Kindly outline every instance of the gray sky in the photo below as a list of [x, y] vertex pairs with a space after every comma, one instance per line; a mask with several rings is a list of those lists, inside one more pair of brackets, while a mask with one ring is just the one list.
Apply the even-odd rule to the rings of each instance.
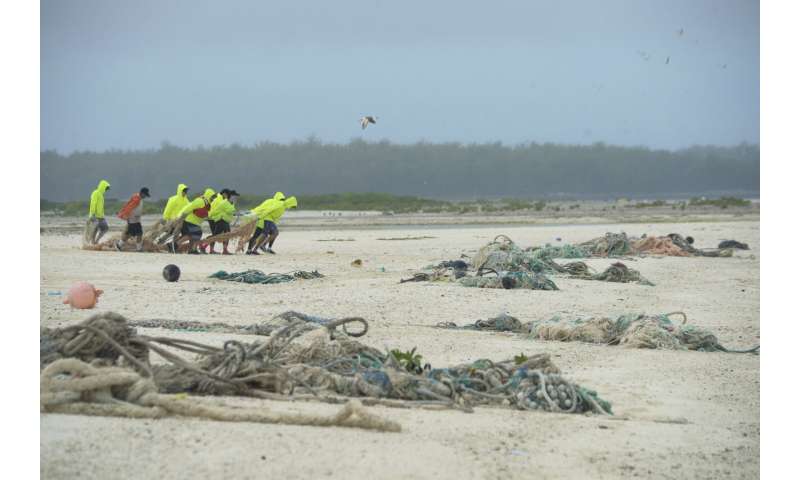
[[[41, 148], [58, 151], [157, 148], [164, 139], [181, 146], [213, 145], [267, 141], [287, 142], [315, 135], [325, 142], [346, 142], [353, 138], [409, 143], [418, 141], [503, 142], [609, 143], [674, 149], [696, 144], [726, 145], [759, 141], [759, 2], [732, 0], [414, 1], [307, 1], [41, 0]], [[357, 120], [364, 114], [378, 115], [378, 123], [362, 132]]]

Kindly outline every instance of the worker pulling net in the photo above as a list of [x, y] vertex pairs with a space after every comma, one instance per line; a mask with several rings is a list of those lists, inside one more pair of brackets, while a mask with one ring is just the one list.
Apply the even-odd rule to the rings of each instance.
[[[759, 346], [746, 350], [729, 349], [721, 345], [718, 339], [710, 330], [686, 323], [688, 318], [682, 311], [658, 315], [634, 314], [619, 315], [616, 319], [601, 317], [566, 319], [556, 316], [548, 320], [523, 322], [515, 317], [505, 314], [462, 326], [447, 322], [437, 324], [437, 328], [508, 332], [524, 334], [534, 339], [554, 341], [574, 341], [622, 346], [630, 348], [642, 348], [703, 351], [710, 352], [753, 353], [757, 354], [761, 350]], [[680, 324], [673, 323], [671, 317], [680, 316], [684, 319]]]
[[[230, 339], [219, 347], [181, 339], [140, 335], [123, 316], [109, 312], [91, 317], [79, 325], [54, 329], [42, 328], [40, 334], [40, 359], [42, 370], [42, 411], [103, 412], [110, 404], [127, 407], [143, 415], [155, 408], [165, 410], [162, 414], [202, 412], [194, 396], [181, 397], [187, 409], [176, 412], [168, 394], [234, 395], [276, 399], [312, 399], [343, 404], [353, 397], [372, 403], [391, 406], [432, 406], [470, 411], [475, 405], [503, 405], [525, 410], [538, 410], [567, 413], [611, 414], [611, 406], [592, 391], [564, 379], [548, 355], [519, 356], [514, 359], [497, 362], [483, 359], [446, 368], [410, 368], [418, 356], [411, 356], [411, 362], [397, 351], [383, 352], [354, 340], [349, 332], [338, 330], [352, 323], [367, 323], [361, 318], [346, 318], [318, 323], [292, 311], [283, 315], [280, 321], [284, 326], [271, 332], [267, 340], [250, 343]], [[118, 375], [121, 382], [109, 390], [108, 383], [93, 391], [83, 369], [89, 364], [94, 369]], [[194, 360], [188, 360], [177, 352], [194, 354]], [[162, 363], [150, 363], [158, 358]]]
[[[88, 221], [85, 229], [82, 248], [86, 250], [105, 251], [140, 251], [154, 253], [165, 253], [172, 252], [171, 246], [176, 245], [175, 252], [183, 252], [188, 250], [188, 239], [180, 243], [183, 220], [179, 218], [171, 221], [165, 221], [160, 219], [147, 228], [142, 235], [142, 246], [137, 245], [135, 239], [130, 238], [122, 242], [123, 235], [119, 234], [100, 243], [94, 244], [89, 241], [94, 231], [94, 224]], [[257, 227], [256, 217], [245, 217], [242, 224], [226, 233], [208, 236], [202, 240], [202, 244], [229, 242], [233, 242], [234, 252], [241, 252], [245, 250]]]

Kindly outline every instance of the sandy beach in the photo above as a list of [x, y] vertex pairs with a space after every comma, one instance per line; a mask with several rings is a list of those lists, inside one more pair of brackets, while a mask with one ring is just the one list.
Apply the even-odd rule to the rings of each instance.
[[[759, 343], [760, 231], [758, 213], [743, 215], [666, 217], [621, 224], [613, 217], [564, 222], [511, 220], [498, 224], [474, 225], [400, 218], [290, 219], [284, 223], [273, 255], [247, 256], [145, 254], [80, 250], [80, 235], [74, 228], [81, 220], [42, 217], [40, 305], [41, 325], [49, 327], [72, 325], [95, 313], [62, 305], [63, 294], [74, 281], [88, 281], [105, 291], [95, 311], [114, 311], [136, 321], [156, 318], [249, 324], [289, 310], [325, 317], [362, 316], [370, 322], [369, 334], [359, 340], [377, 348], [417, 349], [428, 363], [443, 366], [485, 358], [501, 360], [520, 354], [550, 353], [566, 377], [594, 390], [612, 403], [615, 416], [573, 415], [478, 407], [474, 413], [371, 407], [371, 411], [402, 424], [402, 433], [374, 433], [354, 429], [230, 423], [182, 419], [144, 420], [41, 414], [41, 478], [432, 478], [709, 478], [756, 478], [759, 473], [760, 362], [757, 355], [633, 349], [591, 344], [535, 341], [513, 334], [431, 329], [438, 322], [470, 323], [506, 312], [524, 321], [561, 316], [614, 316], [626, 313], [685, 312], [691, 323], [712, 329], [727, 348], [748, 348]], [[725, 238], [748, 243], [752, 250], [735, 252], [732, 258], [645, 257], [624, 261], [656, 285], [621, 284], [554, 277], [560, 291], [472, 289], [445, 283], [398, 283], [424, 266], [469, 255], [501, 233], [524, 246], [582, 242], [610, 231], [638, 235], [692, 234], [698, 247], [714, 247]], [[326, 278], [275, 285], [246, 285], [207, 278], [216, 271], [246, 271], [283, 272], [318, 269]], [[232, 403], [283, 411], [333, 413], [340, 407], [329, 404], [228, 399]], [[216, 345], [231, 337], [253, 342], [254, 337], [148, 329], [148, 333], [186, 338]], [[164, 265], [176, 263], [183, 273], [178, 283], [166, 283], [161, 275]], [[594, 258], [586, 261], [599, 272], [615, 260]], [[361, 268], [350, 266], [355, 258], [364, 261]]]

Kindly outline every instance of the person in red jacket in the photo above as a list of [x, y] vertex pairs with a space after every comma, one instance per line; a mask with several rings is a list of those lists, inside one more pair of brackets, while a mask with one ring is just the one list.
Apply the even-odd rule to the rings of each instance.
[[142, 236], [143, 238], [143, 231], [141, 223], [141, 219], [143, 208], [143, 200], [150, 197], [149, 190], [147, 187], [142, 187], [138, 193], [134, 193], [127, 203], [125, 204], [117, 215], [121, 219], [126, 220], [126, 228], [122, 235], [121, 240], [118, 240], [115, 244], [116, 249], [120, 251], [129, 238], [135, 238], [137, 251], [142, 251], [143, 247]]

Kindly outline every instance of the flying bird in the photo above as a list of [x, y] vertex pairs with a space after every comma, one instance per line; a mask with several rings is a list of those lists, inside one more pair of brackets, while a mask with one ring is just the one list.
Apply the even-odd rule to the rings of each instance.
[[682, 28], [680, 28], [677, 33], [678, 33], [679, 36], [682, 36], [684, 32], [684, 29]]
[[376, 124], [377, 117], [369, 116], [364, 116], [360, 119], [360, 123], [363, 131], [370, 123], [375, 124]]
[[667, 56], [666, 59], [665, 64], [669, 64], [670, 62], [670, 56]]

